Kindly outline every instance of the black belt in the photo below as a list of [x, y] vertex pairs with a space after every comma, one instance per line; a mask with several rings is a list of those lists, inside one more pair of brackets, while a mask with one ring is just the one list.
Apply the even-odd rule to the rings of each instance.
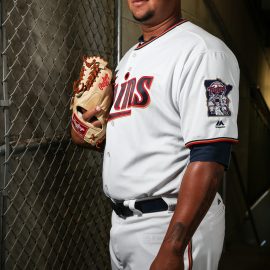
[[[136, 209], [143, 213], [150, 213], [164, 211], [168, 210], [168, 206], [166, 202], [161, 198], [153, 198], [155, 199], [151, 199], [140, 201], [136, 201], [135, 204], [135, 209]], [[124, 206], [123, 202], [112, 202], [112, 207], [116, 214], [119, 216], [124, 218], [129, 217], [134, 215], [134, 212], [127, 207], [128, 206]]]

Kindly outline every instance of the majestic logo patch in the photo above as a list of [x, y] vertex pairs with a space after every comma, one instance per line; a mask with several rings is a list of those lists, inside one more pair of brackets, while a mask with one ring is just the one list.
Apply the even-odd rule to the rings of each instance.
[[231, 85], [227, 85], [220, 80], [221, 79], [218, 79], [214, 80], [205, 80], [204, 84], [206, 88], [206, 92], [208, 111], [208, 116], [231, 116], [231, 110], [230, 112], [229, 105], [230, 101], [228, 97], [229, 92], [231, 91], [233, 87]]

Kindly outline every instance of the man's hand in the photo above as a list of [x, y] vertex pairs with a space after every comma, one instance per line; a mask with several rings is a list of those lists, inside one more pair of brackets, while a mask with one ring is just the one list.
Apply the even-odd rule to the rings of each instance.
[[[97, 105], [97, 107], [91, 110], [85, 111], [82, 112], [82, 118], [86, 121], [90, 122], [93, 126], [97, 127], [101, 127], [102, 125], [100, 121], [94, 116], [99, 113], [101, 109]], [[71, 137], [73, 142], [78, 145], [92, 149], [96, 149], [96, 147], [92, 146], [84, 141], [85, 140], [81, 137], [71, 128]], [[103, 149], [103, 147], [100, 148]], [[104, 144], [103, 145], [104, 147]]]

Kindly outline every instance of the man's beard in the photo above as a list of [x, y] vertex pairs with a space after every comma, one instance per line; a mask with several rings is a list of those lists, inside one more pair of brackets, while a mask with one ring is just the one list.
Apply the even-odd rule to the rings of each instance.
[[149, 10], [148, 12], [144, 14], [145, 15], [141, 17], [137, 17], [133, 14], [132, 14], [134, 19], [139, 22], [142, 23], [147, 21], [153, 17], [155, 12], [153, 10]]

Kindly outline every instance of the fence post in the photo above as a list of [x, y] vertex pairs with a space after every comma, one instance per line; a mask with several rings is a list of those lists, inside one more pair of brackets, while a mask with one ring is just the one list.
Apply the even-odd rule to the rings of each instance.
[[5, 268], [5, 216], [6, 202], [7, 196], [5, 187], [8, 180], [8, 162], [5, 162], [8, 160], [10, 147], [9, 136], [10, 121], [9, 116], [9, 100], [8, 93], [6, 75], [7, 77], [7, 57], [6, 53], [7, 41], [5, 23], [5, 0], [0, 0], [1, 27], [1, 38], [2, 42], [1, 47], [2, 74], [2, 94], [3, 100], [0, 100], [0, 107], [3, 112], [4, 116], [4, 144], [0, 146], [3, 148], [5, 153], [3, 157], [0, 158], [0, 239], [1, 243], [0, 252], [0, 268], [4, 270]]
[[116, 55], [115, 60], [116, 58], [116, 63], [115, 67], [117, 66], [120, 61], [122, 52], [122, 0], [116, 0], [115, 5], [116, 28], [115, 26], [116, 34]]

